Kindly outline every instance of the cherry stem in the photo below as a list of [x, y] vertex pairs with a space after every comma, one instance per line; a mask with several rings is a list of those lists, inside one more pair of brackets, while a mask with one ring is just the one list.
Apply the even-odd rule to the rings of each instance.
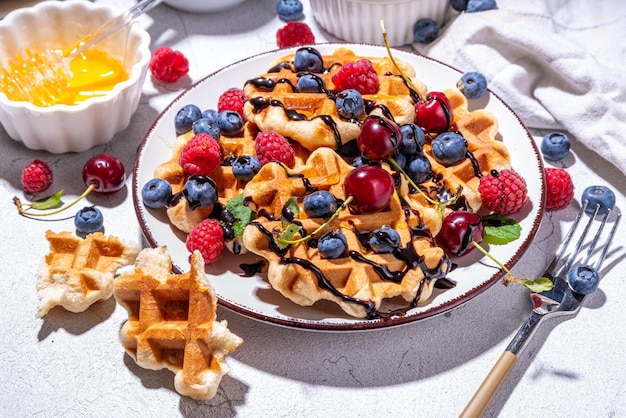
[[312, 238], [321, 231], [337, 217], [342, 210], [346, 209], [347, 206], [354, 200], [354, 196], [350, 195], [325, 222], [318, 227], [311, 233], [300, 238], [295, 240], [289, 240], [279, 237], [278, 240], [283, 243], [288, 244], [295, 244], [307, 241]]
[[28, 209], [24, 209], [18, 197], [13, 199], [18, 209], [19, 214], [29, 218], [42, 217], [57, 214], [73, 206], [85, 197], [97, 186], [97, 182], [92, 182], [84, 192], [75, 200], [69, 204], [55, 210], [43, 213], [32, 213], [28, 212], [27, 213]]
[[387, 32], [384, 25], [384, 20], [380, 20], [380, 24], [384, 41], [385, 46], [387, 50], [388, 55], [390, 59], [402, 78], [407, 83], [408, 87], [414, 91], [422, 101], [426, 99], [420, 95], [419, 91], [408, 76], [406, 76], [399, 66], [392, 54], [390, 46], [388, 40], [387, 36]]
[[516, 281], [515, 277], [510, 270], [494, 257], [487, 251], [478, 243], [474, 240], [470, 241], [474, 246], [477, 249], [494, 262], [503, 270], [505, 271], [510, 278], [508, 281]]

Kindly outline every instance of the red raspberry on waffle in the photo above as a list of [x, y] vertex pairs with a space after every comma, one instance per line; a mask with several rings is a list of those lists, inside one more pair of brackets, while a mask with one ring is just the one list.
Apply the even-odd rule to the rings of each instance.
[[199, 133], [189, 140], [183, 149], [180, 156], [180, 164], [186, 174], [192, 175], [196, 174], [203, 175], [209, 175], [220, 163], [220, 146], [214, 138], [205, 133]]
[[221, 112], [225, 110], [229, 110], [237, 112], [241, 116], [244, 123], [246, 119], [243, 111], [246, 100], [246, 96], [243, 90], [238, 88], [228, 88], [225, 92], [221, 94], [218, 100], [217, 107], [217, 111]]
[[377, 72], [370, 60], [364, 58], [355, 62], [345, 63], [341, 69], [332, 77], [332, 81], [337, 91], [342, 91], [348, 89], [354, 89], [358, 91], [362, 94], [373, 94], [377, 93], [379, 86], [379, 81]]
[[218, 259], [225, 245], [223, 229], [218, 220], [208, 218], [204, 220], [194, 227], [187, 237], [186, 244], [186, 248], [191, 252], [198, 250], [202, 255], [206, 263], [213, 263]]
[[262, 165], [272, 161], [277, 161], [283, 163], [288, 167], [293, 168], [295, 163], [295, 152], [285, 137], [273, 131], [263, 131], [256, 136], [255, 143], [255, 150], [257, 158]]

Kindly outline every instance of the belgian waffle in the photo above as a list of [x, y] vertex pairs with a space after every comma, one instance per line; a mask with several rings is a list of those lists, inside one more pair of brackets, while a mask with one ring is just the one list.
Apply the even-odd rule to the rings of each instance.
[[[492, 171], [511, 168], [509, 151], [498, 137], [498, 122], [492, 114], [482, 109], [470, 111], [465, 97], [456, 87], [444, 91], [451, 103], [454, 113], [454, 123], [450, 130], [458, 130], [468, 143], [468, 157], [451, 166], [445, 166], [437, 161], [432, 155], [432, 148], [428, 138], [423, 150], [430, 162], [435, 176], [430, 179], [419, 186], [434, 200], [452, 198], [455, 194], [459, 199], [457, 204], [475, 212], [480, 210], [482, 202], [478, 189], [480, 177]], [[402, 189], [401, 193], [413, 209], [419, 209], [432, 234], [436, 235], [440, 229], [441, 217], [437, 207], [426, 201], [424, 197], [412, 189]]]
[[[244, 243], [248, 250], [269, 260], [268, 277], [271, 286], [299, 305], [309, 306], [319, 300], [329, 300], [335, 302], [348, 314], [355, 317], [375, 317], [381, 314], [380, 310], [383, 300], [399, 296], [413, 306], [426, 303], [431, 295], [437, 280], [444, 277], [450, 268], [450, 262], [441, 249], [433, 246], [432, 239], [421, 224], [419, 214], [404, 208], [398, 195], [394, 193], [389, 209], [381, 212], [366, 214], [353, 214], [347, 207], [322, 231], [341, 230], [347, 238], [349, 251], [346, 256], [336, 259], [323, 259], [315, 247], [306, 243], [292, 244], [284, 250], [278, 249], [272, 232], [282, 224], [272, 214], [280, 214], [280, 209], [288, 197], [302, 198], [313, 189], [328, 190], [339, 199], [344, 200], [343, 184], [346, 174], [353, 169], [330, 148], [319, 148], [312, 153], [304, 166], [298, 169], [290, 170], [277, 163], [268, 163], [248, 184], [244, 192], [245, 199], [260, 210], [261, 216], [246, 227], [243, 237]], [[365, 248], [359, 236], [388, 224], [400, 234], [402, 252], [395, 254], [378, 254]], [[309, 234], [323, 223], [325, 219], [309, 218], [301, 211], [297, 220]]]
[[85, 239], [78, 237], [67, 231], [57, 233], [52, 231], [46, 231], [46, 238], [50, 245], [50, 251], [45, 257], [38, 271], [37, 291], [40, 302], [37, 317], [43, 317], [55, 306], [59, 305], [72, 312], [83, 312], [95, 302], [110, 298], [113, 293], [113, 283], [115, 274], [119, 268], [132, 264], [139, 251], [137, 246], [125, 244], [115, 236], [106, 236], [99, 232], [87, 235]]
[[233, 351], [242, 343], [242, 339], [229, 330], [226, 321], [216, 321], [216, 308], [217, 298], [213, 288], [206, 278], [204, 260], [199, 252], [194, 252], [191, 256], [190, 272], [178, 275], [171, 274], [171, 259], [165, 247], [143, 249], [137, 258], [134, 272], [121, 275], [115, 282], [114, 294], [117, 300], [128, 312], [129, 318], [120, 331], [122, 346], [140, 367], [153, 370], [167, 368], [175, 373], [175, 388], [181, 394], [199, 400], [207, 400], [214, 397], [222, 377], [229, 370], [225, 362], [225, 356]]
[[[322, 56], [324, 71], [315, 75], [324, 80], [324, 91], [317, 93], [304, 93], [297, 90], [298, 74], [293, 65], [294, 54], [287, 55], [274, 64], [268, 72], [246, 82], [244, 90], [248, 99], [244, 108], [246, 118], [258, 126], [260, 130], [273, 130], [311, 150], [321, 147], [329, 147], [338, 151], [358, 136], [360, 127], [356, 120], [349, 120], [338, 115], [333, 93], [335, 87], [331, 79], [345, 63], [357, 61], [362, 58], [347, 48], [338, 48], [332, 54]], [[412, 123], [415, 115], [414, 100], [409, 89], [396, 68], [388, 57], [367, 57], [372, 63], [378, 75], [380, 86], [377, 93], [363, 95], [364, 101], [370, 104], [372, 114], [384, 115], [385, 111], [389, 111], [398, 124]], [[426, 93], [422, 83], [416, 79], [414, 68], [402, 62], [398, 62], [404, 72], [422, 90], [418, 93]]]

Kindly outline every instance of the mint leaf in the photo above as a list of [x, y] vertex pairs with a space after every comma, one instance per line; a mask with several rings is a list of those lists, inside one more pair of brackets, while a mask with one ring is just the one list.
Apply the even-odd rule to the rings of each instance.
[[236, 238], [242, 235], [247, 225], [252, 219], [254, 215], [254, 212], [244, 204], [243, 193], [228, 200], [226, 204], [226, 208], [237, 220], [233, 223], [233, 228]]
[[291, 197], [284, 205], [281, 214], [281, 220], [283, 228], [285, 228], [298, 216], [299, 212], [299, 206], [296, 197]]
[[295, 234], [299, 232], [302, 227], [294, 223], [292, 223], [287, 225], [278, 238], [276, 242], [280, 249], [284, 249], [291, 244], [287, 241], [293, 241]]
[[54, 208], [59, 207], [62, 203], [61, 198], [64, 190], [61, 190], [56, 193], [46, 198], [41, 199], [33, 202], [28, 205], [30, 207], [37, 210], [45, 210]]
[[542, 277], [534, 280], [529, 279], [525, 280], [521, 280], [520, 283], [521, 284], [529, 289], [535, 293], [539, 293], [551, 290], [553, 288], [553, 284], [550, 278]]
[[485, 242], [495, 245], [503, 245], [516, 240], [521, 236], [521, 227], [517, 221], [515, 220], [499, 214], [491, 214], [493, 215], [488, 215], [482, 218], [484, 225], [484, 231], [483, 238]]

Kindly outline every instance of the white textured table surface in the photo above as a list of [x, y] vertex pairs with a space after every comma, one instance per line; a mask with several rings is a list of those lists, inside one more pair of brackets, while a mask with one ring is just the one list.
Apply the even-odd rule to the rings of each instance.
[[[0, 416], [76, 417], [83, 416], [193, 417], [334, 416], [457, 417], [532, 308], [526, 290], [521, 287], [496, 285], [467, 303], [444, 315], [393, 329], [354, 333], [320, 333], [282, 328], [257, 322], [220, 308], [217, 317], [228, 320], [230, 329], [246, 341], [227, 361], [230, 369], [213, 401], [197, 402], [178, 395], [173, 386], [173, 374], [168, 371], [149, 371], [136, 366], [118, 343], [118, 331], [128, 315], [113, 299], [96, 304], [82, 314], [73, 314], [57, 307], [42, 319], [35, 319], [38, 302], [35, 286], [37, 269], [49, 247], [43, 235], [46, 229], [74, 231], [72, 220], [55, 223], [33, 221], [18, 216], [10, 198], [21, 195], [20, 172], [34, 158], [46, 159], [55, 173], [55, 184], [62, 185], [69, 196], [82, 192], [81, 167], [89, 157], [103, 151], [120, 157], [128, 170], [132, 168], [136, 149], [155, 118], [188, 84], [173, 84], [165, 91], [156, 89], [148, 76], [140, 106], [129, 127], [109, 144], [78, 154], [52, 155], [27, 149], [0, 130], [0, 206], [3, 216], [0, 255], [0, 357], [5, 361], [0, 382]], [[572, 321], [552, 320], [543, 324], [489, 408], [485, 416], [626, 417], [626, 333], [624, 325], [626, 302], [624, 225], [602, 270], [604, 277], [599, 289], [587, 299], [581, 312]], [[189, 84], [234, 61], [275, 47], [275, 31], [282, 25], [275, 13], [276, 0], [249, 1], [238, 8], [215, 15], [189, 15], [161, 5], [139, 20], [152, 34], [154, 48], [165, 44], [184, 51], [191, 65]], [[574, 142], [572, 157], [565, 161], [576, 185], [577, 195], [588, 185], [604, 184], [616, 191], [619, 207], [626, 207], [624, 175], [589, 150]], [[563, 211], [547, 213], [534, 243], [514, 269], [514, 273], [531, 276], [539, 274], [578, 209], [575, 203]], [[132, 203], [130, 171], [126, 190], [107, 197], [88, 198], [104, 211], [106, 232], [136, 242], [142, 242]], [[312, 26], [318, 41], [334, 40], [317, 27], [305, 2], [306, 21]], [[109, 0], [124, 10], [133, 0]]]

